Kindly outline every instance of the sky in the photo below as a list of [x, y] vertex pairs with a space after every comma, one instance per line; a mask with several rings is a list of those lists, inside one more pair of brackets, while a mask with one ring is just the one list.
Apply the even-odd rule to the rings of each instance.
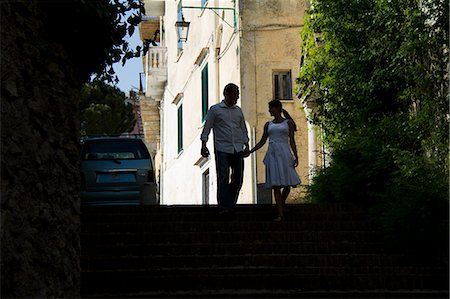
[[[130, 90], [139, 90], [139, 73], [143, 73], [142, 56], [130, 59], [126, 63], [122, 68], [122, 62], [114, 63], [114, 69], [118, 77], [119, 81], [116, 86], [122, 91], [127, 94]], [[141, 45], [138, 27], [130, 38], [127, 34], [130, 49], [135, 49], [137, 45]], [[144, 89], [145, 87], [145, 82], [143, 81]], [[144, 80], [144, 75], [142, 79]]]

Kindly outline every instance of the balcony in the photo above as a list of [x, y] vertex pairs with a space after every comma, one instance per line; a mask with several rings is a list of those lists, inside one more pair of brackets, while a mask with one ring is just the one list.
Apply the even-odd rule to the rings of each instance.
[[146, 89], [145, 97], [151, 97], [157, 100], [163, 99], [162, 98], [167, 80], [167, 47], [150, 47], [145, 58]]
[[153, 17], [143, 16], [142, 19], [141, 23], [139, 25], [140, 35], [140, 39], [143, 41], [147, 41], [160, 42], [160, 17]]

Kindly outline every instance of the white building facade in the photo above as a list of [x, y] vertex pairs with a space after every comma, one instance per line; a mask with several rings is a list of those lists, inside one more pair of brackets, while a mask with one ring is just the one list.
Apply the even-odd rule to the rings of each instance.
[[[308, 183], [311, 163], [320, 165], [317, 143], [311, 149], [311, 132], [299, 100], [294, 98], [295, 79], [298, 75], [301, 51], [299, 37], [307, 5], [306, 0], [172, 0], [145, 0], [146, 14], [154, 19], [159, 18], [159, 46], [151, 47], [144, 60], [146, 76], [146, 94], [145, 101], [158, 103], [160, 115], [160, 142], [157, 147], [156, 164], [159, 169], [160, 203], [169, 205], [184, 204], [216, 204], [217, 185], [212, 131], [208, 143], [211, 155], [207, 160], [200, 155], [201, 142], [200, 137], [208, 108], [222, 100], [224, 85], [234, 83], [240, 87], [241, 95], [237, 105], [241, 107], [245, 115], [250, 139], [250, 147], [260, 140], [265, 121], [271, 120], [266, 103], [273, 99], [280, 99], [297, 124], [296, 140], [300, 161], [297, 170], [304, 185]], [[264, 159], [265, 147], [245, 160], [244, 181], [238, 203], [271, 203], [271, 193], [263, 187], [265, 180]], [[290, 201], [301, 198], [302, 188], [296, 188], [292, 193]], [[177, 29], [188, 27], [187, 37]]]

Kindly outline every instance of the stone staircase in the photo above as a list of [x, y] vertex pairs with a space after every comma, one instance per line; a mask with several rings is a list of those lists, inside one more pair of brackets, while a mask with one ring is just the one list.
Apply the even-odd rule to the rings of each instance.
[[273, 205], [239, 205], [233, 219], [220, 219], [215, 207], [201, 206], [90, 206], [82, 207], [81, 261], [82, 275], [81, 293], [83, 297], [108, 298], [158, 298], [165, 297], [194, 298], [282, 298], [448, 298], [448, 265], [435, 262], [432, 257], [426, 258], [396, 250], [382, 243], [380, 235], [369, 222], [365, 207], [349, 204], [300, 204], [288, 206], [289, 212], [285, 222], [277, 223], [272, 221], [275, 214]]

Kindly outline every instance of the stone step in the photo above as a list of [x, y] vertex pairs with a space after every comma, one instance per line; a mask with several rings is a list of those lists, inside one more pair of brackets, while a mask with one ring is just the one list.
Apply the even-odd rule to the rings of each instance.
[[[243, 266], [227, 267], [216, 267], [184, 268], [186, 267], [176, 268], [138, 269], [125, 269], [113, 270], [117, 272], [135, 273], [135, 271], [142, 272], [149, 274], [151, 273], [155, 275], [166, 276], [192, 275], [196, 276], [223, 275], [242, 275], [246, 274], [273, 275], [358, 275], [367, 275], [371, 274], [384, 275], [406, 275], [433, 276], [437, 274], [445, 274], [446, 267], [413, 267], [409, 266], [395, 267], [390, 266], [378, 267], [358, 266], [345, 268], [343, 267], [321, 267], [307, 266], [298, 268], [288, 267]], [[88, 270], [83, 270], [83, 273], [89, 273], [89, 275], [111, 273], [112, 270]]]
[[276, 253], [272, 254], [254, 254], [232, 255], [215, 255], [209, 254], [201, 255], [197, 254], [193, 255], [179, 255], [173, 256], [163, 255], [141, 256], [101, 257], [84, 257], [81, 261], [82, 270], [89, 270], [96, 269], [103, 270], [126, 269], [130, 270], [137, 269], [178, 268], [189, 268], [194, 269], [200, 267], [237, 267], [241, 266], [258, 267], [289, 267], [293, 268], [312, 267], [405, 267], [414, 265], [414, 256], [410, 255], [392, 254], [283, 254]]
[[439, 265], [411, 254], [406, 254], [384, 244], [380, 234], [369, 220], [367, 207], [356, 204], [290, 204], [286, 222], [278, 223], [272, 221], [275, 215], [275, 207], [271, 205], [239, 205], [233, 218], [229, 219], [220, 218], [216, 206], [121, 206], [81, 207], [82, 282], [81, 287], [82, 297], [113, 298], [208, 298], [212, 297], [253, 298], [338, 298], [340, 294], [345, 298], [358, 298], [362, 294], [371, 298], [400, 297], [406, 294], [408, 298], [438, 298], [448, 294], [448, 265]]
[[[115, 223], [138, 222], [151, 222], [155, 221], [162, 222], [187, 221], [191, 221], [195, 222], [202, 221], [212, 222], [217, 221], [221, 221], [221, 217], [215, 210], [208, 213], [154, 213], [150, 214], [140, 213], [135, 215], [127, 213], [122, 214], [118, 213], [86, 214], [82, 212], [81, 219], [81, 224], [102, 223]], [[367, 213], [355, 213], [349, 212], [331, 213], [296, 213], [290, 212], [285, 215], [287, 221], [343, 221], [368, 221]], [[262, 212], [237, 212], [233, 215], [231, 220], [243, 222], [262, 221], [266, 221], [271, 222], [276, 217], [276, 213], [273, 211], [264, 211]]]
[[88, 225], [82, 225], [82, 233], [125, 232], [131, 232], [135, 231], [144, 232], [219, 232], [246, 231], [298, 231], [302, 230], [311, 231], [334, 231], [338, 230], [347, 231], [356, 229], [361, 231], [366, 230], [374, 230], [374, 226], [366, 221], [350, 221], [346, 220], [336, 221], [330, 221], [326, 220], [322, 221], [316, 219], [308, 221], [304, 220], [292, 221], [286, 221], [279, 223], [271, 221], [254, 221], [250, 222], [226, 221], [204, 222], [206, 221], [190, 221], [192, 222], [180, 221], [169, 222], [165, 221], [139, 222], [138, 221], [121, 223], [117, 222], [111, 223], [91, 223]]
[[186, 244], [151, 244], [139, 245], [141, 244], [95, 245], [87, 244], [83, 241], [82, 252], [83, 257], [102, 256], [106, 257], [119, 256], [131, 256], [166, 255], [170, 256], [177, 255], [209, 254], [216, 255], [227, 254], [231, 255], [248, 254], [269, 254], [273, 253], [284, 254], [310, 254], [314, 253], [318, 254], [361, 253], [386, 253], [392, 251], [382, 243], [378, 242], [367, 243], [355, 242], [277, 242], [237, 244], [233, 243], [208, 243]]
[[[173, 213], [177, 214], [182, 213], [206, 213], [208, 214], [216, 212], [218, 209], [216, 205], [205, 206], [195, 205], [175, 205], [169, 206], [165, 205], [155, 206], [150, 205], [142, 206], [128, 206], [112, 205], [110, 206], [82, 206], [81, 209], [84, 214], [130, 214], [134, 215], [141, 214], [150, 214]], [[350, 212], [355, 213], [367, 211], [367, 205], [363, 204], [341, 203], [324, 203], [322, 204], [287, 204], [286, 206], [289, 211], [295, 213], [331, 213]], [[235, 210], [239, 213], [255, 213], [271, 211], [275, 211], [275, 205], [267, 204], [259, 204], [255, 205], [249, 204], [238, 204]]]
[[255, 270], [213, 274], [209, 272], [201, 273], [190, 271], [183, 271], [177, 274], [169, 273], [165, 275], [161, 272], [150, 272], [145, 270], [84, 272], [82, 276], [81, 290], [89, 290], [93, 292], [107, 291], [112, 292], [130, 292], [158, 290], [178, 290], [225, 289], [229, 288], [238, 289], [256, 289], [260, 288], [273, 289], [314, 290], [384, 290], [424, 289], [445, 290], [449, 283], [444, 281], [442, 273], [436, 272], [422, 274], [414, 272], [389, 273], [353, 274], [348, 273], [328, 274], [324, 272], [320, 274], [304, 274], [288, 268], [286, 272], [270, 273], [270, 271]]
[[157, 233], [134, 231], [136, 232], [125, 232], [121, 233], [107, 232], [102, 234], [98, 233], [83, 233], [81, 236], [81, 243], [93, 245], [102, 244], [116, 245], [119, 244], [165, 244], [163, 243], [180, 244], [215, 243], [255, 243], [278, 242], [375, 242], [379, 241], [380, 237], [378, 231], [290, 231], [281, 233], [274, 231], [268, 231], [250, 232], [246, 231], [222, 232], [179, 232]]
[[359, 299], [364, 298], [424, 298], [428, 299], [432, 298], [449, 299], [448, 291], [440, 290], [409, 290], [405, 289], [401, 290], [389, 290], [385, 289], [371, 290], [354, 290], [350, 289], [344, 290], [311, 290], [289, 289], [269, 289], [262, 287], [255, 289], [234, 289], [230, 287], [226, 289], [210, 289], [180, 291], [176, 290], [150, 291], [142, 291], [136, 292], [132, 291], [123, 293], [117, 292], [112, 293], [107, 291], [87, 294], [84, 294], [83, 298], [310, 298], [355, 298]]
[[[83, 206], [81, 209], [81, 219], [83, 224], [100, 223], [148, 222], [159, 221], [165, 222], [182, 221], [216, 221], [220, 220], [217, 206], [208, 206]], [[338, 220], [355, 221], [367, 221], [367, 209], [360, 205], [347, 205], [343, 204], [339, 205], [328, 204], [320, 205], [300, 204], [298, 205], [288, 205], [289, 212], [286, 215], [286, 219], [294, 221], [334, 221]], [[233, 218], [236, 221], [272, 221], [276, 215], [276, 211], [274, 205], [238, 205]]]

